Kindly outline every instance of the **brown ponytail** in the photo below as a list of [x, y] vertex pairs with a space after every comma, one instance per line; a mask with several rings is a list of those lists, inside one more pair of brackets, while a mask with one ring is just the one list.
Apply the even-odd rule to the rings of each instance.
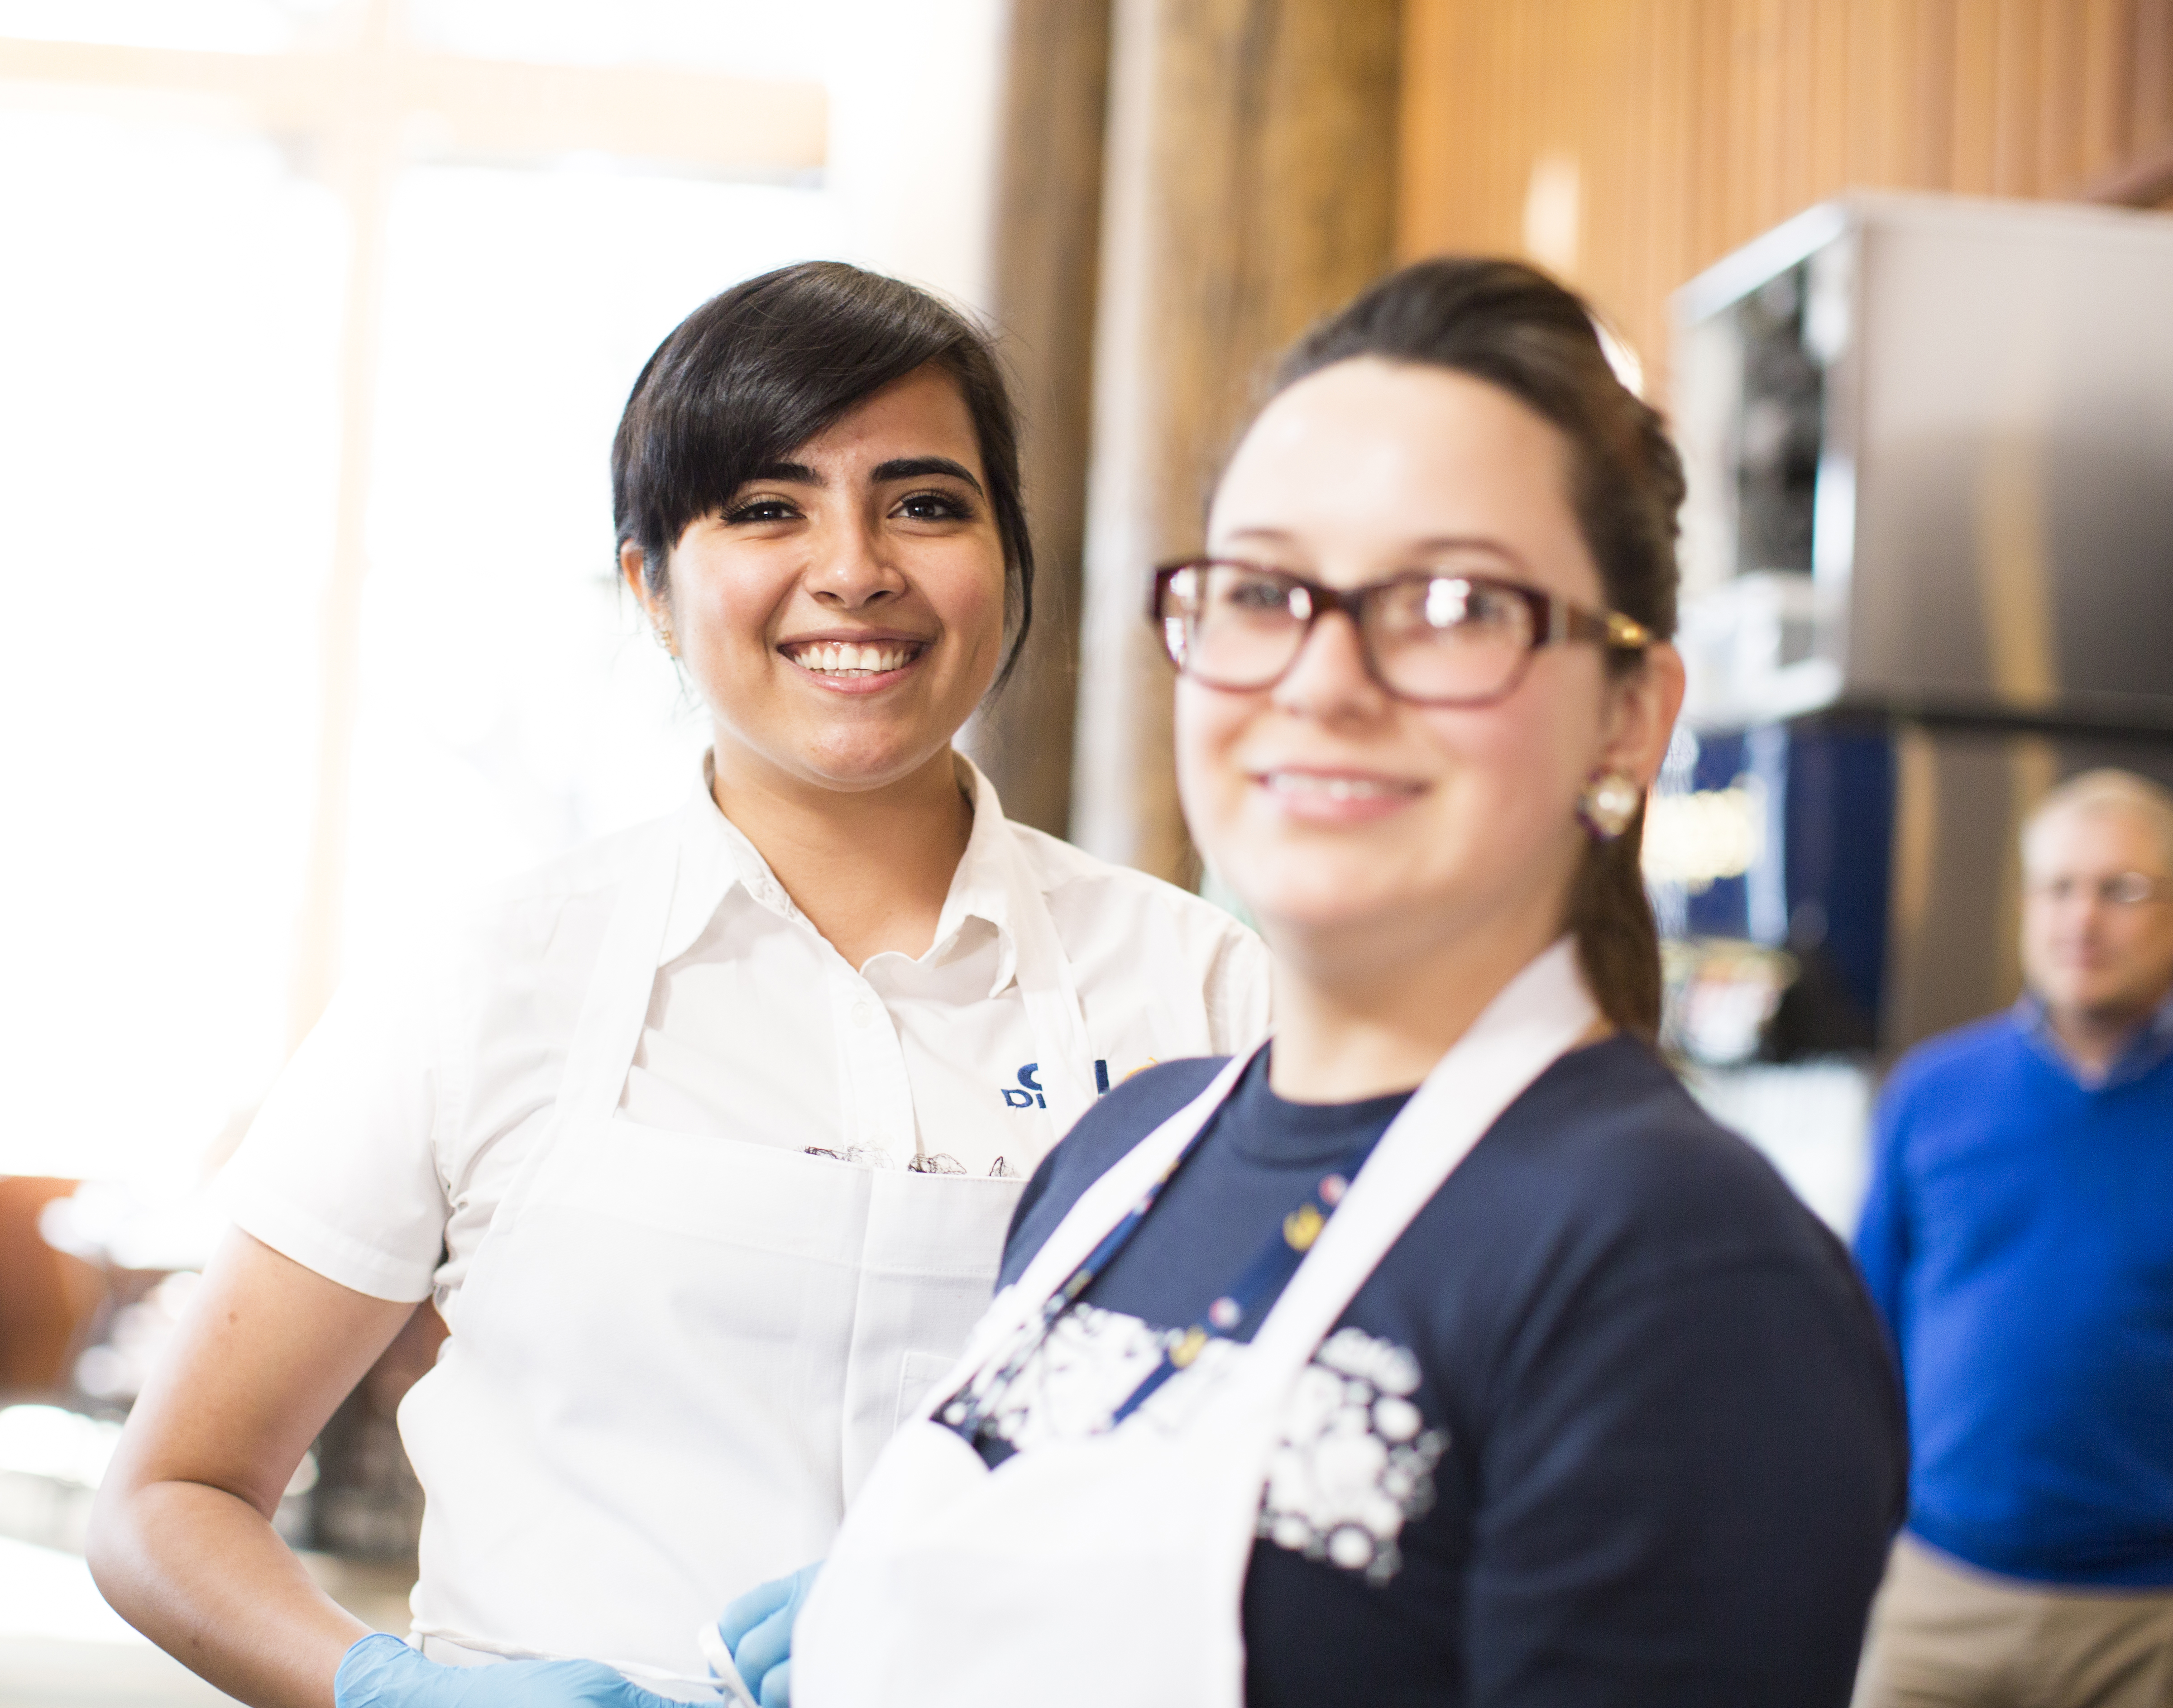
[[[1674, 633], [1677, 585], [1676, 518], [1685, 492], [1682, 467], [1660, 417], [1620, 384], [1610, 364], [1588, 307], [1575, 294], [1532, 267], [1504, 259], [1441, 258], [1416, 263], [1383, 279], [1300, 340], [1277, 371], [1270, 395], [1332, 364], [1361, 357], [1445, 367], [1493, 384], [1549, 420], [1566, 438], [1571, 455], [1572, 504], [1611, 606], [1663, 639]], [[1662, 984], [1657, 929], [1639, 867], [1643, 818], [1642, 806], [1620, 838], [1587, 849], [1566, 907], [1565, 928], [1575, 935], [1584, 976], [1602, 1011], [1615, 1026], [1651, 1040], [1658, 1032]], [[1618, 671], [1642, 669], [1642, 657], [1615, 655]]]
[[1607, 1020], [1620, 1029], [1654, 1043], [1660, 1026], [1663, 984], [1656, 920], [1643, 884], [1639, 858], [1644, 815], [1642, 805], [1624, 835], [1611, 842], [1593, 841], [1586, 848], [1572, 886], [1565, 924], [1576, 940], [1580, 965], [1587, 983]]

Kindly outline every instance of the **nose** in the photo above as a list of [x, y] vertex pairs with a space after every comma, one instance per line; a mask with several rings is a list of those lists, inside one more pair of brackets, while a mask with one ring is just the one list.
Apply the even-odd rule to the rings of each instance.
[[1331, 611], [1320, 615], [1311, 626], [1291, 665], [1271, 691], [1271, 701], [1280, 710], [1318, 722], [1336, 722], [1378, 718], [1386, 711], [1391, 701], [1367, 668], [1361, 639], [1354, 622], [1345, 612]]
[[881, 531], [860, 516], [842, 517], [817, 537], [815, 562], [803, 579], [809, 592], [817, 601], [836, 609], [859, 611], [907, 590], [907, 581], [890, 560]]

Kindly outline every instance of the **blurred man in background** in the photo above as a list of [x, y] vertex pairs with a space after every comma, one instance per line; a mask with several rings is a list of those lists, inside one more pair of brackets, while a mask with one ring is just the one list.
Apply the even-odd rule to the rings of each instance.
[[1898, 1066], [1878, 1111], [1875, 1174], [1858, 1239], [1858, 1258], [1901, 1356], [1909, 1404], [1913, 1463], [1911, 1512], [1874, 1611], [1857, 1697], [1858, 1708], [1998, 1704], [2008, 1708], [2158, 1708], [2173, 1705], [2173, 795], [2128, 773], [2097, 770], [2050, 794], [2025, 826], [2022, 954], [2027, 992], [2013, 1010], [1922, 1045]]

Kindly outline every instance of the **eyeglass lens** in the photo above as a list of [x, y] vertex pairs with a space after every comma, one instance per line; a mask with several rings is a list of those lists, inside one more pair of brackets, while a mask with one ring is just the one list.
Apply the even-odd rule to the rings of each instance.
[[[1507, 691], [1534, 644], [1534, 616], [1530, 604], [1516, 592], [1479, 579], [1447, 575], [1399, 581], [1367, 590], [1361, 609], [1361, 639], [1381, 679], [1396, 693], [1432, 702], [1482, 701]], [[1238, 688], [1267, 687], [1291, 667], [1304, 642], [1313, 613], [1312, 597], [1305, 588], [1277, 575], [1238, 564], [1190, 565], [1171, 578], [1163, 612], [1186, 671], [1208, 684]]]
[[2090, 898], [2106, 907], [2135, 907], [2155, 898], [2163, 886], [2160, 881], [2143, 873], [2132, 871], [2095, 881], [2065, 876], [2041, 880], [2030, 886], [2038, 897], [2061, 905], [2081, 897]]

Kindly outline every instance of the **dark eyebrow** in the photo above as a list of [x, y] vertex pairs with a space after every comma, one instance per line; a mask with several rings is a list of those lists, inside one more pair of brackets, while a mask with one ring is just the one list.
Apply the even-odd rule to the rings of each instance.
[[[1477, 551], [1489, 554], [1514, 566], [1523, 567], [1523, 558], [1505, 543], [1486, 536], [1444, 536], [1423, 538], [1411, 542], [1407, 550], [1410, 556], [1420, 557], [1433, 553], [1461, 551]], [[1265, 543], [1290, 544], [1297, 537], [1291, 531], [1279, 527], [1265, 526], [1236, 530], [1227, 537], [1234, 541], [1256, 541]]]
[[742, 484], [747, 485], [766, 481], [822, 487], [828, 484], [820, 472], [808, 465], [790, 461], [774, 461], [760, 466], [752, 471]]
[[1504, 542], [1489, 537], [1450, 536], [1432, 537], [1415, 542], [1412, 550], [1418, 553], [1459, 551], [1478, 551], [1496, 556], [1520, 565], [1523, 559]]
[[951, 459], [939, 456], [924, 456], [889, 460], [879, 465], [872, 471], [871, 480], [876, 484], [933, 475], [948, 476], [962, 481], [985, 497], [981, 484], [964, 466]]

